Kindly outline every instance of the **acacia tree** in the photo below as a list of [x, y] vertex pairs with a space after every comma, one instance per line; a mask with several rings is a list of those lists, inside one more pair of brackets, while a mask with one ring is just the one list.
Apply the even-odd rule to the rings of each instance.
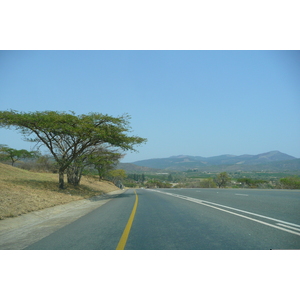
[[90, 148], [106, 144], [125, 150], [135, 151], [134, 146], [146, 142], [146, 139], [139, 137], [126, 135], [130, 131], [129, 122], [130, 116], [126, 114], [120, 117], [114, 117], [97, 113], [91, 113], [87, 115], [80, 115], [76, 116], [74, 112], [68, 113], [64, 112], [50, 111], [34, 112], [24, 113], [11, 110], [9, 111], [0, 111], [0, 127], [9, 128], [15, 128], [21, 132], [27, 141], [35, 142], [39, 146], [43, 145], [47, 147], [50, 152], [53, 156], [58, 166], [59, 178], [59, 188], [64, 189], [64, 174], [67, 168], [79, 157], [90, 152]]
[[34, 151], [28, 151], [24, 149], [19, 150], [11, 148], [5, 145], [0, 145], [0, 154], [1, 160], [8, 160], [10, 159], [12, 167], [16, 161], [17, 162], [19, 159], [26, 158], [32, 158], [37, 156], [37, 153]]
[[99, 180], [103, 179], [105, 175], [116, 166], [119, 161], [123, 156], [122, 154], [114, 151], [109, 151], [111, 150], [103, 148], [98, 151], [93, 153], [89, 160], [91, 164], [93, 164], [96, 169], [97, 169], [99, 177]]
[[108, 175], [110, 177], [114, 184], [120, 187], [124, 186], [123, 185], [121, 181], [126, 178], [126, 174], [125, 170], [121, 169], [114, 169], [116, 170], [111, 170]]

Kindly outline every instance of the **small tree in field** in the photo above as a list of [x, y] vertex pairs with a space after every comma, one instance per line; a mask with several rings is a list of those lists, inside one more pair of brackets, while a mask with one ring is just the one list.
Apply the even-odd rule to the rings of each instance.
[[90, 157], [90, 161], [97, 170], [98, 171], [99, 179], [100, 180], [104, 178], [104, 176], [108, 174], [110, 170], [112, 170], [123, 156], [122, 154], [112, 151], [107, 150], [109, 149], [102, 149], [98, 152], [96, 152]]
[[11, 161], [11, 165], [14, 166], [14, 163], [21, 159], [28, 158], [32, 158], [36, 157], [37, 153], [33, 151], [28, 151], [24, 149], [19, 150], [11, 148], [5, 145], [0, 145], [0, 154], [1, 160], [9, 160]]
[[215, 179], [215, 181], [219, 188], [224, 187], [225, 187], [230, 180], [230, 178], [228, 174], [226, 173], [228, 172], [223, 172], [219, 174], [218, 174]]
[[114, 169], [116, 170], [112, 170], [108, 173], [108, 177], [111, 179], [114, 184], [120, 187], [122, 186], [121, 181], [127, 177], [125, 170], [121, 169]]
[[130, 150], [135, 151], [134, 146], [146, 142], [146, 139], [140, 137], [127, 135], [130, 129], [129, 124], [130, 117], [126, 114], [120, 117], [114, 117], [97, 113], [91, 113], [87, 115], [80, 115], [76, 116], [74, 112], [68, 113], [64, 112], [48, 111], [23, 113], [11, 110], [12, 111], [0, 111], [0, 127], [9, 128], [13, 127], [20, 131], [27, 141], [35, 142], [38, 146], [43, 145], [47, 147], [58, 165], [59, 179], [59, 188], [64, 189], [64, 174], [68, 167], [79, 158], [89, 154], [92, 148], [100, 146], [104, 144], [125, 150]]

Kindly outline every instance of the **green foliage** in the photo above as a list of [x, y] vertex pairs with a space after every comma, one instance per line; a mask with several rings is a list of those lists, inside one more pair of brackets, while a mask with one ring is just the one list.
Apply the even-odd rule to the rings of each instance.
[[116, 170], [112, 170], [108, 173], [107, 178], [113, 182], [114, 184], [120, 188], [123, 188], [123, 184], [122, 182], [126, 177], [127, 176], [125, 170], [121, 169], [114, 169]]
[[173, 178], [172, 174], [169, 174], [167, 179], [169, 182], [173, 182]]
[[76, 116], [74, 112], [69, 113], [52, 111], [22, 113], [12, 110], [10, 111], [0, 111], [0, 127], [9, 128], [14, 128], [20, 131], [27, 141], [38, 143], [36, 144], [46, 146], [54, 158], [58, 165], [59, 173], [59, 187], [64, 188], [64, 173], [69, 166], [73, 163], [77, 164], [81, 163], [86, 154], [91, 155], [92, 149], [100, 146], [107, 145], [126, 150], [136, 151], [133, 146], [146, 142], [146, 139], [135, 136], [128, 136], [130, 130], [129, 123], [130, 116], [126, 114], [117, 118], [97, 113], [91, 113], [87, 115], [82, 115]]
[[228, 172], [223, 172], [219, 174], [215, 177], [215, 181], [219, 188], [224, 187], [225, 187], [230, 180], [230, 178], [228, 174], [226, 173]]
[[14, 163], [21, 159], [29, 158], [33, 158], [37, 156], [37, 152], [33, 151], [28, 151], [24, 149], [19, 150], [11, 148], [5, 145], [0, 145], [0, 160], [4, 161], [6, 160], [10, 160], [13, 167]]
[[139, 187], [136, 183], [132, 182], [130, 182], [126, 181], [125, 183], [124, 181], [124, 185], [128, 188], [139, 188]]
[[106, 147], [91, 147], [89, 150], [79, 156], [71, 163], [67, 169], [68, 182], [75, 186], [79, 185], [81, 177], [83, 173], [84, 168], [88, 166], [93, 167], [98, 171], [99, 180], [103, 179], [105, 175], [107, 175], [110, 170], [112, 170], [122, 156], [121, 154], [110, 150]]
[[245, 186], [251, 188], [255, 188], [259, 187], [259, 185], [266, 183], [268, 182], [265, 180], [258, 179], [246, 178], [240, 178], [236, 181], [241, 183]]
[[139, 174], [133, 173], [135, 174], [128, 174], [127, 177], [129, 179], [131, 179], [136, 182], [144, 183], [145, 179], [145, 175], [143, 174]]
[[205, 179], [201, 181], [200, 182], [200, 187], [203, 188], [216, 188], [217, 186], [213, 179], [212, 178], [209, 178]]
[[125, 170], [121, 169], [117, 169], [115, 170], [111, 170], [108, 174], [109, 177], [113, 179], [114, 182], [118, 180], [122, 180], [122, 179], [126, 178], [126, 174]]
[[97, 169], [99, 177], [99, 180], [103, 179], [105, 175], [107, 175], [109, 171], [113, 169], [117, 164], [122, 156], [121, 154], [113, 151], [109, 151], [107, 148], [101, 147], [89, 155], [88, 159], [88, 163], [94, 166], [96, 170]]
[[[300, 173], [300, 172], [245, 172], [240, 171], [236, 172], [228, 173], [230, 180], [226, 183], [226, 187], [233, 188], [262, 188], [266, 189], [283, 188], [290, 188], [286, 185], [283, 185], [284, 181], [280, 184], [280, 178], [287, 177], [294, 177]], [[177, 183], [173, 188], [216, 188], [217, 186], [215, 179], [219, 173], [205, 172], [171, 172], [173, 179], [172, 183]], [[147, 186], [147, 181], [150, 180], [151, 186], [154, 186], [153, 182], [158, 181], [163, 182], [170, 182], [169, 179], [170, 174], [165, 174], [149, 173], [145, 172], [145, 181], [143, 184], [140, 180], [140, 174], [133, 173], [128, 175], [125, 184], [128, 187], [136, 187]], [[288, 185], [292, 186], [292, 184]]]
[[259, 179], [245, 178], [240, 178], [236, 180], [238, 181], [236, 182], [239, 182], [243, 184], [245, 186], [251, 188], [255, 188], [259, 187], [259, 185], [267, 183], [267, 182], [268, 181]]
[[163, 182], [159, 180], [153, 179], [147, 181], [146, 186], [148, 188], [170, 188], [173, 186], [169, 183]]
[[280, 184], [281, 184], [283, 188], [288, 189], [300, 189], [300, 177], [296, 176], [292, 176], [294, 177], [288, 177], [280, 179]]

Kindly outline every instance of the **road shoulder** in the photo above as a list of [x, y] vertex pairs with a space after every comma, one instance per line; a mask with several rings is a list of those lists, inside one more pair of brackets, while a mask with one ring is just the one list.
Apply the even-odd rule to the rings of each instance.
[[117, 190], [106, 194], [88, 199], [81, 200], [29, 213], [15, 218], [2, 220], [0, 222], [0, 250], [20, 250], [25, 248], [31, 244], [49, 235], [59, 229], [71, 223], [95, 209], [101, 206], [120, 194], [124, 192], [124, 190]]

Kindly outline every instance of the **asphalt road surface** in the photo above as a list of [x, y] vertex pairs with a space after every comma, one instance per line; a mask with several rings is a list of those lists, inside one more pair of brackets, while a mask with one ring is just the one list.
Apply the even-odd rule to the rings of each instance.
[[120, 249], [131, 250], [185, 250], [241, 250], [300, 249], [300, 191], [274, 190], [230, 189], [130, 189], [72, 223], [60, 229], [25, 249], [45, 249], [49, 250], [62, 249], [69, 250], [73, 249], [108, 250]]

